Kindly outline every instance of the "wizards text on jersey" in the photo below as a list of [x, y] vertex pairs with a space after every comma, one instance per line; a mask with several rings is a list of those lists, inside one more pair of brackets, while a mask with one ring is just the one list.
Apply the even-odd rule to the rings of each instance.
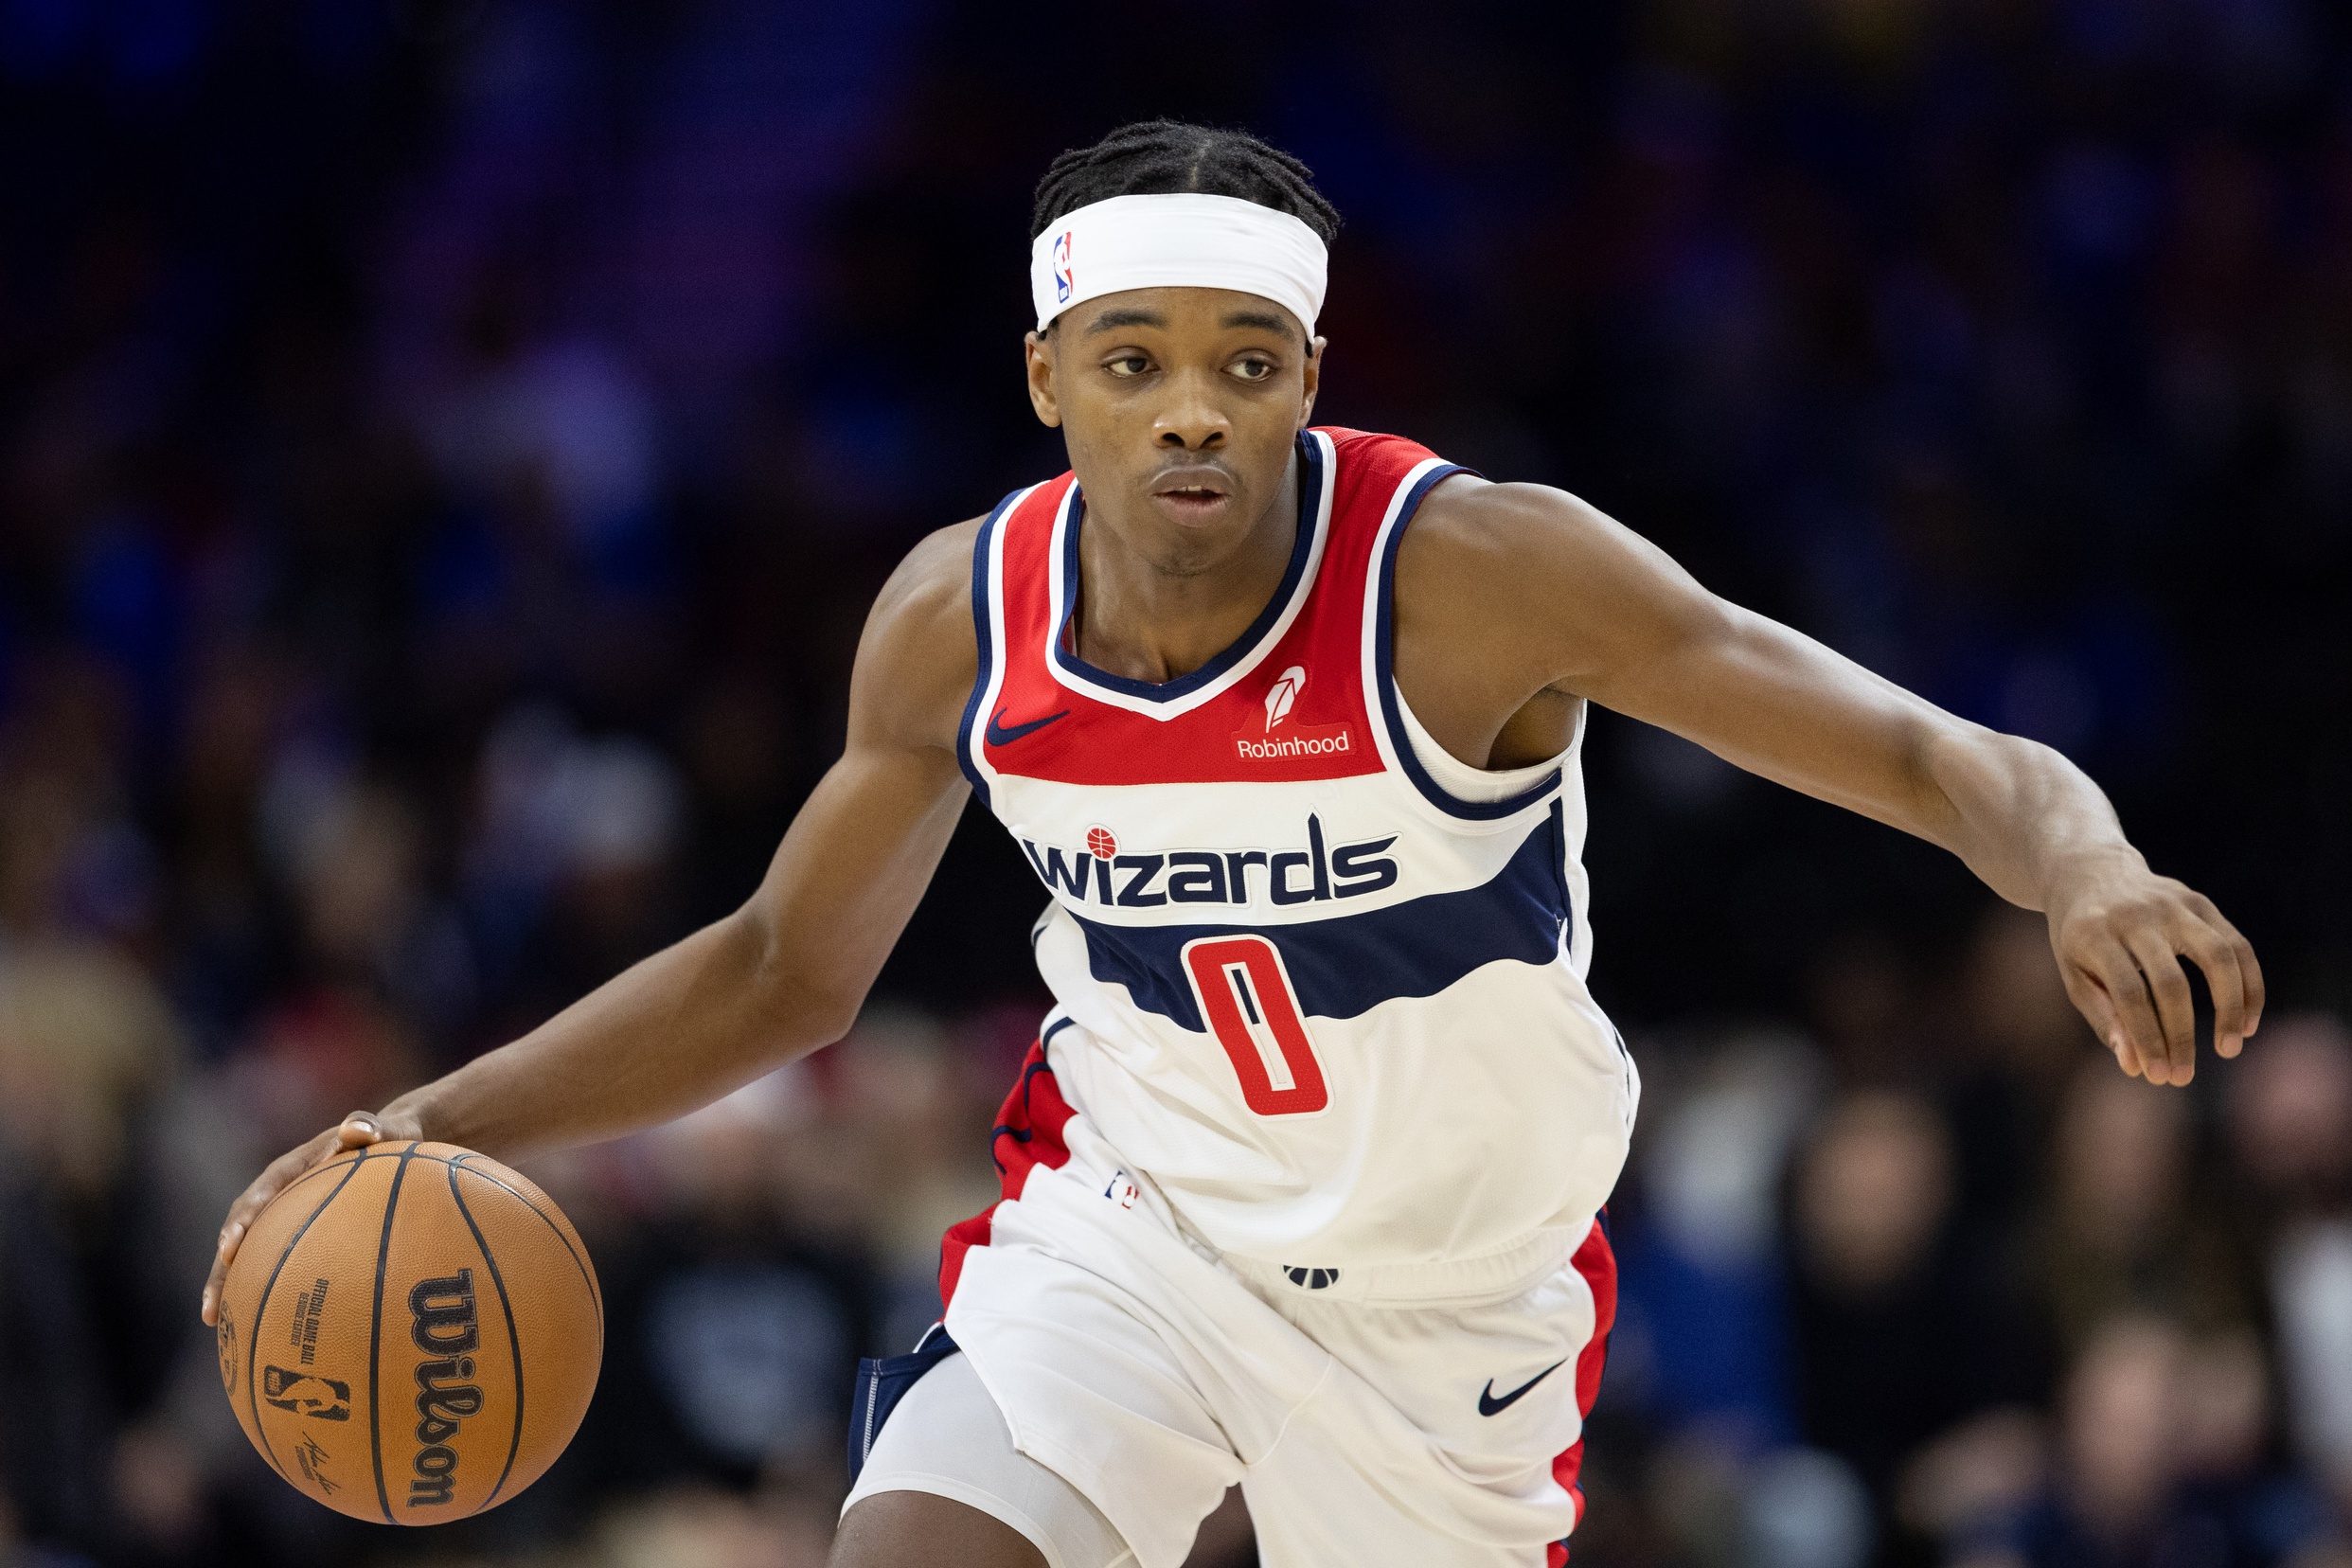
[[1175, 904], [1249, 905], [1261, 900], [1282, 907], [1368, 895], [1396, 885], [1399, 874], [1397, 860], [1383, 853], [1398, 841], [1395, 833], [1329, 847], [1319, 817], [1311, 814], [1306, 819], [1303, 846], [1237, 849], [1185, 848], [1150, 853], [1123, 853], [1114, 836], [1100, 827], [1085, 832], [1090, 848], [1069, 850], [1019, 834], [1017, 839], [1047, 890], [1077, 902], [1138, 908]]

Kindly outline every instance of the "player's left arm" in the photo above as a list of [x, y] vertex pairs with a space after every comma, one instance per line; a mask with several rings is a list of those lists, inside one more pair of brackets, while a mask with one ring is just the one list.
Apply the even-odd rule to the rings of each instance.
[[2184, 955], [2203, 972], [2214, 1003], [2217, 1052], [2232, 1058], [2258, 1025], [2266, 992], [2253, 948], [2204, 895], [2149, 869], [2097, 785], [2052, 747], [1961, 720], [1788, 627], [1717, 597], [1657, 547], [1573, 496], [1544, 486], [1489, 484], [1464, 477], [1440, 487], [1407, 535], [1399, 573], [1412, 570], [1416, 600], [1471, 645], [1504, 712], [1545, 691], [1579, 696], [1676, 733], [1751, 772], [1946, 846], [2004, 899], [2044, 914], [2069, 994], [2124, 1067], [2156, 1083], [2188, 1083], [2194, 1065], [2194, 1003], [2178, 959]]

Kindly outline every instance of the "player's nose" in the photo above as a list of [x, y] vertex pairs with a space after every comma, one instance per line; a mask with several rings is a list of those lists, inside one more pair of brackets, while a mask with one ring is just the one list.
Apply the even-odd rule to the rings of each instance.
[[1165, 447], [1202, 450], [1222, 443], [1231, 436], [1231, 421], [1214, 396], [1215, 379], [1213, 372], [1187, 371], [1169, 377], [1167, 399], [1154, 420], [1156, 440]]

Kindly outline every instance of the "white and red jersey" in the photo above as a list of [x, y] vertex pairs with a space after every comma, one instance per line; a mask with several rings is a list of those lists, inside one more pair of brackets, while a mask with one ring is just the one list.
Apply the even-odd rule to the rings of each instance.
[[1060, 1091], [1212, 1247], [1246, 1257], [1299, 1268], [1467, 1261], [1513, 1248], [1550, 1227], [1587, 1228], [1619, 1175], [1639, 1091], [1616, 1031], [1590, 996], [1579, 735], [1559, 758], [1511, 775], [1480, 775], [1436, 749], [1403, 704], [1390, 667], [1397, 546], [1424, 495], [1457, 468], [1396, 437], [1318, 428], [1301, 436], [1302, 511], [1292, 560], [1271, 603], [1237, 643], [1196, 671], [1162, 685], [1126, 679], [1088, 666], [1069, 647], [1084, 507], [1073, 474], [1007, 496], [979, 532], [972, 582], [980, 668], [958, 739], [963, 768], [1053, 897], [1033, 936], [1041, 972], [1059, 1002], [1042, 1032]]

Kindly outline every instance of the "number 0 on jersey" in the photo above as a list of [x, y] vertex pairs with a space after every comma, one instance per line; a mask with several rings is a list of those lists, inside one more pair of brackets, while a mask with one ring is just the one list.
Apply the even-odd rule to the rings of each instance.
[[1247, 1108], [1263, 1116], [1305, 1115], [1323, 1111], [1329, 1102], [1325, 1078], [1277, 949], [1263, 935], [1246, 935], [1195, 939], [1183, 948], [1183, 963], [1203, 1017], [1233, 1062]]

